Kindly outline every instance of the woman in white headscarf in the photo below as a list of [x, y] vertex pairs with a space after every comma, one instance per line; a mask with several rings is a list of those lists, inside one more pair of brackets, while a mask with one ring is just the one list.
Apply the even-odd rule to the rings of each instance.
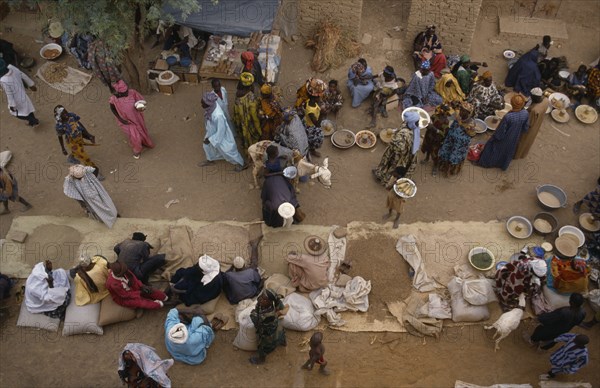
[[521, 293], [525, 293], [530, 299], [541, 292], [543, 284], [545, 284], [547, 269], [547, 265], [544, 260], [533, 258], [529, 258], [523, 255], [516, 260], [508, 264], [498, 271], [495, 276], [496, 280], [496, 292], [499, 301], [504, 310], [508, 310], [518, 306], [518, 298]]
[[417, 152], [420, 146], [420, 128], [419, 126], [420, 114], [414, 111], [406, 111], [403, 116], [404, 122], [401, 128], [395, 131], [389, 145], [385, 151], [377, 168], [372, 170], [376, 179], [384, 185], [386, 185], [392, 176], [392, 174], [397, 167], [401, 167], [404, 171], [403, 177], [410, 178], [416, 166]]

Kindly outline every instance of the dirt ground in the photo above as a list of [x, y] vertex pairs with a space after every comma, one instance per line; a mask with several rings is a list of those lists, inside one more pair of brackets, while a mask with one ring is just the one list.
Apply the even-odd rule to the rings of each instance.
[[[87, 149], [106, 177], [105, 185], [123, 217], [249, 221], [261, 218], [259, 191], [251, 189], [251, 170], [238, 174], [226, 163], [203, 169], [195, 164], [205, 158], [202, 149], [203, 129], [200, 97], [209, 85], [178, 85], [174, 95], [147, 94], [146, 120], [156, 147], [135, 160], [108, 107], [109, 91], [95, 79], [78, 96], [64, 95], [36, 80], [38, 92], [32, 94], [41, 125], [34, 130], [9, 115], [4, 94], [0, 106], [0, 145], [14, 153], [10, 167], [19, 181], [20, 193], [35, 206], [28, 214], [82, 216], [79, 205], [63, 196], [62, 184], [67, 168], [54, 131], [53, 107], [59, 103], [79, 115], [101, 146]], [[528, 325], [523, 323], [494, 354], [491, 335], [478, 325], [445, 329], [441, 338], [424, 340], [405, 334], [344, 333], [326, 330], [326, 347], [332, 375], [328, 378], [299, 369], [308, 354], [298, 345], [308, 334], [289, 332], [288, 348], [276, 350], [265, 366], [255, 367], [247, 363], [248, 353], [231, 348], [234, 332], [219, 333], [203, 365], [192, 367], [177, 362], [169, 372], [174, 386], [191, 386], [200, 381], [207, 386], [385, 386], [448, 387], [457, 379], [483, 385], [498, 383], [537, 383], [537, 376], [548, 369], [548, 353], [539, 353], [523, 344], [521, 333]], [[587, 127], [572, 117], [568, 124], [558, 124], [548, 116], [526, 160], [514, 161], [507, 172], [485, 170], [466, 163], [460, 176], [449, 179], [431, 176], [431, 165], [420, 166], [415, 177], [420, 193], [406, 207], [402, 222], [446, 220], [476, 221], [503, 220], [517, 214], [531, 217], [540, 210], [535, 197], [535, 187], [546, 182], [562, 187], [568, 195], [568, 207], [555, 212], [562, 225], [578, 223], [569, 206], [594, 187], [600, 172], [600, 123]], [[140, 342], [156, 347], [160, 356], [167, 357], [163, 333], [164, 312], [146, 313], [140, 320], [106, 327], [103, 337], [87, 336], [70, 337], [19, 329], [15, 326], [18, 307], [11, 308], [12, 316], [2, 324], [0, 343], [0, 384], [11, 387], [50, 386], [118, 386], [117, 356], [127, 342]], [[327, 190], [319, 184], [303, 184], [299, 200], [307, 216], [305, 223], [320, 225], [343, 225], [351, 221], [381, 221], [386, 193], [372, 178], [370, 171], [378, 162], [386, 146], [379, 144], [371, 150], [337, 150], [326, 140], [321, 151], [328, 158], [333, 175], [333, 187]], [[361, 52], [376, 72], [389, 63], [405, 78], [409, 80], [413, 64], [406, 51], [381, 51], [383, 37], [401, 38], [406, 19], [395, 0], [365, 1], [361, 31], [373, 35], [373, 42]], [[581, 1], [563, 2], [560, 17], [568, 22], [569, 40], [557, 43], [551, 54], [568, 56], [571, 69], [596, 59], [600, 52], [599, 2]], [[500, 54], [507, 48], [526, 50], [537, 44], [541, 37], [499, 36], [497, 19], [490, 13], [497, 1], [485, 1], [486, 11], [479, 18], [470, 57], [488, 62], [496, 80], [501, 83], [508, 69]], [[395, 293], [402, 297], [408, 288], [405, 265], [394, 267], [390, 247], [380, 247], [374, 239], [362, 245], [350, 244], [349, 249], [364, 254], [354, 271], [377, 268], [383, 272], [373, 277], [373, 305], [368, 314], [376, 318], [383, 314], [377, 295]], [[296, 88], [313, 73], [307, 65], [313, 53], [298, 43], [284, 45], [280, 81], [286, 103], [292, 103]], [[18, 50], [39, 59], [35, 15], [12, 13], [2, 23], [1, 38], [14, 42]], [[588, 381], [600, 387], [599, 351], [600, 327], [585, 332], [591, 337], [590, 366], [560, 381]], [[363, 107], [352, 109], [346, 103], [336, 124], [356, 132], [369, 124]], [[343, 86], [351, 58], [340, 67], [320, 76], [324, 79], [337, 78]], [[12, 204], [13, 213], [0, 217], [0, 237], [5, 235], [20, 206]], [[396, 127], [399, 123], [399, 111], [394, 111], [378, 128]], [[162, 205], [175, 198], [180, 202], [167, 209]], [[74, 60], [64, 55], [61, 60], [76, 68]], [[233, 92], [236, 83], [229, 81], [223, 85]], [[412, 37], [404, 40], [404, 49], [410, 48]], [[484, 141], [487, 135], [481, 135], [473, 141]]]

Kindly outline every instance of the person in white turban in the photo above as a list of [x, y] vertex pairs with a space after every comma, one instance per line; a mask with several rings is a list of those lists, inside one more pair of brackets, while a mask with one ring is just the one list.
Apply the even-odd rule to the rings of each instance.
[[201, 363], [205, 360], [208, 349], [213, 342], [215, 337], [215, 331], [220, 329], [227, 323], [228, 319], [221, 314], [216, 314], [212, 322], [209, 322], [205, 315], [198, 309], [182, 307], [170, 309], [165, 322], [165, 344], [167, 349], [174, 359], [192, 365], [197, 365]]
[[229, 271], [223, 273], [223, 289], [228, 300], [232, 304], [236, 304], [243, 300], [257, 296], [261, 288], [261, 277], [258, 271], [258, 246], [262, 237], [262, 236], [250, 242], [251, 250], [250, 265], [246, 268], [245, 259], [238, 256], [233, 261], [233, 268]]
[[179, 268], [171, 278], [171, 292], [179, 296], [179, 299], [187, 306], [195, 304], [204, 304], [218, 297], [221, 292], [223, 285], [223, 274], [220, 270], [220, 265], [218, 261], [207, 255], [202, 255], [199, 259], [198, 265], [194, 265], [187, 268]]

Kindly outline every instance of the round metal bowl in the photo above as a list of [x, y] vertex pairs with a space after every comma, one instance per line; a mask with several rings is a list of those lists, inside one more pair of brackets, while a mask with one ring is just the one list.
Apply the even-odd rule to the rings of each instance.
[[[565, 192], [560, 188], [556, 186], [549, 184], [545, 184], [543, 185], [537, 186], [536, 191], [538, 200], [543, 208], [550, 210], [554, 210], [562, 207], [566, 207], [567, 200], [567, 196]], [[559, 205], [557, 206], [553, 204], [547, 203], [544, 202], [544, 195], [541, 193], [548, 193], [552, 195], [558, 199]]]
[[[476, 269], [482, 271], [487, 271], [493, 268], [495, 264], [495, 258], [492, 252], [486, 248], [484, 247], [476, 247], [472, 249], [471, 249], [468, 255], [468, 259], [470, 264]], [[472, 261], [473, 254], [474, 255], [479, 253], [487, 253], [492, 259], [491, 263], [488, 267], [484, 268], [480, 268], [475, 265]]]
[[[533, 231], [532, 223], [526, 218], [522, 216], [513, 216], [508, 219], [506, 223], [506, 228], [509, 234], [515, 238], [524, 239], [530, 237]], [[514, 223], [518, 223], [522, 230], [520, 231], [515, 230], [512, 226]]]
[[[405, 178], [399, 178], [393, 186], [393, 189], [396, 194], [402, 198], [411, 198], [415, 196], [417, 191], [417, 187], [415, 183], [411, 179]], [[408, 183], [411, 187], [412, 191], [410, 195], [406, 194], [399, 189], [397, 185], [404, 183], [404, 182]]]
[[[42, 58], [48, 60], [54, 60], [58, 58], [62, 54], [63, 50], [62, 46], [59, 45], [54, 43], [50, 43], [48, 44], [47, 44], [41, 48], [39, 53]], [[58, 54], [53, 56], [49, 56], [46, 52], [50, 50], [58, 50]]]
[[[545, 212], [540, 212], [534, 216], [532, 224], [535, 232], [540, 235], [545, 236], [553, 233], [557, 231], [558, 225], [558, 221], [556, 217], [549, 213]], [[539, 230], [536, 226], [536, 220], [543, 220], [548, 222], [551, 226], [551, 231], [547, 232]]]
[[355, 136], [357, 146], [364, 149], [369, 149], [375, 146], [377, 142], [377, 138], [375, 134], [372, 132], [368, 130], [363, 130], [358, 132]]
[[[501, 118], [497, 116], [487, 116], [484, 121], [487, 127], [487, 129], [494, 131], [495, 131], [499, 124], [501, 120]], [[493, 120], [497, 120], [496, 121], [494, 124]]]
[[334, 146], [341, 149], [347, 149], [352, 147], [356, 143], [355, 134], [351, 131], [347, 129], [342, 129], [334, 132], [331, 137], [331, 141]]
[[585, 236], [583, 232], [578, 228], [574, 226], [570, 225], [565, 225], [559, 229], [559, 234], [558, 232], [559, 237], [565, 234], [570, 234], [576, 236], [579, 242], [578, 243], [578, 247], [582, 247], [585, 242]]

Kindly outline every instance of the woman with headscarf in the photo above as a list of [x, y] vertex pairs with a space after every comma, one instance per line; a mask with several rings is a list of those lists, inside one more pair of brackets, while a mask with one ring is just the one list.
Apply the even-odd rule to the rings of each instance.
[[250, 51], [246, 51], [241, 54], [241, 61], [244, 66], [243, 72], [248, 72], [252, 74], [253, 78], [253, 83], [257, 84], [259, 87], [263, 85], [263, 77], [262, 70], [261, 66], [259, 62], [256, 58], [254, 53]]
[[515, 154], [520, 137], [528, 130], [529, 122], [529, 115], [527, 111], [523, 109], [526, 102], [525, 96], [517, 94], [511, 99], [512, 111], [506, 114], [502, 119], [491, 138], [486, 143], [479, 160], [478, 165], [485, 168], [500, 168], [505, 171], [509, 166]]
[[273, 87], [269, 84], [266, 83], [261, 86], [260, 92], [261, 90], [260, 106], [258, 114], [261, 124], [262, 135], [261, 140], [273, 140], [275, 130], [281, 124], [283, 116], [283, 110], [280, 102], [273, 92]]
[[461, 89], [465, 95], [469, 94], [472, 86], [473, 78], [473, 73], [470, 68], [471, 58], [467, 55], [461, 55], [459, 62], [454, 65], [451, 72], [455, 77], [459, 84]]
[[450, 126], [450, 119], [452, 110], [450, 106], [445, 104], [440, 104], [436, 109], [433, 115], [431, 115], [431, 121], [427, 128], [421, 148], [421, 150], [427, 157], [420, 163], [427, 163], [431, 157], [433, 164], [432, 175], [436, 177], [439, 164], [439, 151], [443, 143]]
[[444, 104], [450, 104], [454, 102], [461, 102], [465, 99], [465, 95], [462, 90], [457, 80], [451, 73], [448, 73], [443, 75], [437, 82], [435, 86], [435, 90], [442, 98]]
[[195, 304], [204, 304], [218, 297], [221, 292], [223, 285], [223, 276], [220, 270], [220, 265], [218, 261], [207, 255], [202, 255], [198, 260], [198, 264], [190, 267], [178, 269], [172, 277], [170, 281], [170, 291], [175, 295], [187, 306]]
[[377, 168], [372, 170], [375, 177], [382, 185], [386, 185], [395, 169], [399, 167], [403, 168], [405, 172], [403, 177], [410, 178], [416, 167], [417, 152], [420, 145], [420, 128], [419, 126], [420, 114], [414, 111], [408, 111], [403, 115], [404, 122], [401, 128], [395, 131], [393, 135], [390, 143], [386, 149]]
[[283, 346], [287, 345], [285, 330], [279, 321], [287, 311], [288, 307], [284, 305], [280, 296], [270, 289], [265, 289], [259, 296], [254, 310], [251, 312], [250, 317], [255, 327], [258, 341], [258, 355], [250, 358], [251, 364], [263, 364], [266, 359], [266, 355], [274, 351], [279, 345]]
[[502, 96], [497, 89], [493, 82], [492, 74], [489, 70], [483, 73], [481, 82], [476, 83], [472, 89], [468, 97], [468, 102], [474, 106], [476, 117], [482, 120], [491, 115], [495, 115], [495, 111], [504, 108], [504, 101]]
[[296, 95], [295, 110], [299, 117], [303, 118], [305, 113], [304, 110], [308, 101], [311, 96], [315, 96], [320, 98], [325, 93], [326, 86], [325, 82], [317, 78], [311, 77], [297, 90]]
[[297, 149], [303, 157], [309, 153], [309, 147], [308, 138], [305, 127], [302, 121], [298, 116], [295, 110], [287, 107], [283, 112], [283, 123], [277, 128], [274, 140], [283, 146], [292, 150]]
[[450, 127], [439, 151], [439, 169], [446, 177], [458, 174], [461, 170], [463, 164], [467, 156], [471, 139], [469, 133], [472, 129], [471, 120], [472, 122], [473, 109], [472, 105], [466, 102], [462, 102], [453, 122]]
[[361, 58], [349, 68], [347, 86], [350, 92], [352, 99], [352, 107], [355, 108], [359, 106], [370, 95], [374, 88], [373, 79], [373, 75], [371, 67], [368, 66], [366, 60]]
[[91, 159], [84, 149], [85, 144], [84, 139], [91, 141], [92, 144], [95, 144], [95, 136], [91, 135], [80, 120], [80, 117], [74, 113], [68, 111], [61, 105], [57, 105], [54, 109], [54, 115], [56, 123], [55, 129], [57, 133], [60, 146], [64, 155], [69, 155], [64, 145], [63, 136], [71, 151], [68, 160], [75, 161], [78, 163], [96, 168], [100, 180], [104, 180], [99, 174], [99, 170], [97, 166]]
[[106, 287], [115, 303], [121, 306], [134, 309], [138, 308], [143, 309], [161, 309], [169, 298], [164, 292], [145, 285], [129, 270], [126, 264], [117, 261], [109, 264], [109, 274], [106, 281]]
[[424, 61], [421, 65], [421, 69], [414, 73], [410, 82], [404, 94], [403, 103], [403, 109], [414, 106], [422, 108], [426, 105], [435, 106], [442, 104], [442, 99], [435, 91], [435, 77], [430, 71], [430, 65], [429, 61]]
[[206, 161], [199, 163], [199, 168], [213, 163], [217, 160], [225, 160], [230, 163], [236, 165], [236, 171], [242, 171], [244, 167], [244, 160], [238, 151], [232, 130], [229, 126], [227, 118], [220, 105], [217, 103], [218, 95], [214, 92], [206, 92], [203, 96], [201, 104], [204, 110], [205, 134], [203, 144], [203, 148], [206, 155]]
[[525, 293], [530, 299], [540, 293], [545, 282], [547, 270], [547, 265], [544, 260], [520, 256], [517, 260], [507, 264], [501, 269], [497, 271], [495, 276], [496, 286], [496, 294], [503, 310], [509, 310], [518, 306], [518, 298], [521, 293]]
[[248, 158], [247, 151], [248, 147], [261, 140], [262, 131], [258, 114], [258, 107], [259, 103], [252, 90], [254, 79], [253, 75], [247, 72], [243, 72], [240, 77], [240, 83], [237, 90], [236, 97], [233, 109], [233, 121], [237, 128], [238, 134], [241, 136], [244, 153]]
[[65, 178], [63, 188], [64, 194], [68, 197], [76, 200], [86, 212], [89, 217], [102, 222], [111, 228], [115, 222], [118, 215], [117, 209], [109, 195], [101, 183], [94, 174], [95, 169], [93, 167], [80, 165], [74, 165], [69, 167], [69, 173]]
[[52, 318], [64, 318], [71, 296], [70, 291], [70, 286], [67, 273], [63, 268], [54, 269], [51, 260], [37, 263], [33, 268], [31, 273], [26, 280], [25, 289], [25, 303], [27, 310], [31, 313], [42, 313]]
[[528, 98], [532, 89], [540, 86], [541, 76], [537, 61], [539, 55], [538, 50], [533, 49], [522, 56], [509, 70], [505, 82], [505, 86], [514, 88], [514, 91], [522, 94]]
[[0, 86], [6, 96], [8, 105], [9, 113], [19, 119], [28, 121], [28, 126], [35, 127], [39, 124], [39, 120], [34, 116], [35, 109], [30, 98], [26, 93], [26, 87], [33, 91], [37, 90], [34, 81], [14, 66], [6, 63], [4, 59], [0, 58]]
[[132, 149], [134, 158], [139, 160], [143, 147], [152, 148], [155, 146], [149, 135], [145, 122], [143, 112], [135, 107], [135, 103], [139, 101], [145, 101], [143, 96], [135, 90], [129, 88], [123, 80], [120, 80], [112, 85], [115, 92], [109, 99], [110, 108], [117, 120], [117, 123], [128, 138], [129, 145]]

